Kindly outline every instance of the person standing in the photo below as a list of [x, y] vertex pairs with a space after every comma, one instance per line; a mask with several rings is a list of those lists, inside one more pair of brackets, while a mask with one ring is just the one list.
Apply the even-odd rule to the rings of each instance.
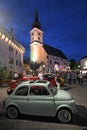
[[72, 73], [72, 80], [73, 84], [76, 84], [77, 77], [76, 73]]
[[57, 72], [56, 78], [55, 76], [55, 81], [58, 89], [60, 89], [60, 84], [61, 82], [59, 74]]
[[38, 77], [42, 80], [43, 80], [43, 73], [41, 71], [38, 73]]
[[79, 77], [80, 85], [84, 84], [83, 83], [83, 76], [82, 72], [78, 75]]
[[12, 77], [16, 80], [17, 80], [19, 76], [17, 72], [14, 72], [14, 77]]
[[71, 84], [71, 78], [72, 80], [71, 76], [71, 72], [68, 72], [67, 75], [68, 84]]

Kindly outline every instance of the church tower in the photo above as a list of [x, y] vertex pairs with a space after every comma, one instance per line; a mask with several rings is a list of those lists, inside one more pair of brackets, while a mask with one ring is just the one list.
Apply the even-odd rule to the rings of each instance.
[[32, 30], [30, 32], [30, 61], [36, 62], [40, 63], [43, 62], [44, 59], [43, 59], [45, 55], [44, 56], [43, 42], [43, 31], [41, 29], [41, 25], [38, 19], [38, 12], [36, 9], [34, 21], [32, 25]]

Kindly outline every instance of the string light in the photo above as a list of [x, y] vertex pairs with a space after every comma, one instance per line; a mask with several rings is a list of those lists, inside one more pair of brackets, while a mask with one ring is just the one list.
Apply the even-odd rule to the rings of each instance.
[[1, 37], [4, 41], [5, 38], [5, 35], [3, 33]]
[[19, 51], [20, 53], [24, 54], [24, 52], [25, 50], [21, 48], [21, 50], [17, 45], [16, 46], [14, 42], [13, 42], [9, 39], [7, 38], [9, 37], [7, 37], [3, 34], [0, 32], [0, 36], [4, 41], [5, 39], [5, 43], [6, 42], [10, 45], [15, 49]]

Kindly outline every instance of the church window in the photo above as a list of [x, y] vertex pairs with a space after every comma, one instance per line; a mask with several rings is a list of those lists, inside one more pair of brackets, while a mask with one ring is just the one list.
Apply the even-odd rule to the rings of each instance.
[[38, 40], [40, 40], [40, 37], [38, 37]]

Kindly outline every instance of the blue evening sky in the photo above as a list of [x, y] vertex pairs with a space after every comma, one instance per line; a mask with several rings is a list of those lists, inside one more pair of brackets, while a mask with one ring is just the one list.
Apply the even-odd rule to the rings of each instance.
[[38, 9], [39, 21], [41, 24], [41, 29], [42, 29], [44, 33], [43, 37], [43, 41], [44, 43], [56, 48], [62, 50], [65, 55], [70, 59], [80, 60], [80, 59], [86, 55], [87, 55], [87, 0], [0, 0], [0, 24], [1, 24], [7, 28], [10, 32], [10, 28], [12, 28], [14, 29], [14, 33], [17, 40], [20, 41], [25, 48], [26, 49], [25, 53], [24, 58], [28, 58], [29, 56], [30, 33], [30, 32], [32, 28], [32, 24], [34, 20], [35, 10]]

